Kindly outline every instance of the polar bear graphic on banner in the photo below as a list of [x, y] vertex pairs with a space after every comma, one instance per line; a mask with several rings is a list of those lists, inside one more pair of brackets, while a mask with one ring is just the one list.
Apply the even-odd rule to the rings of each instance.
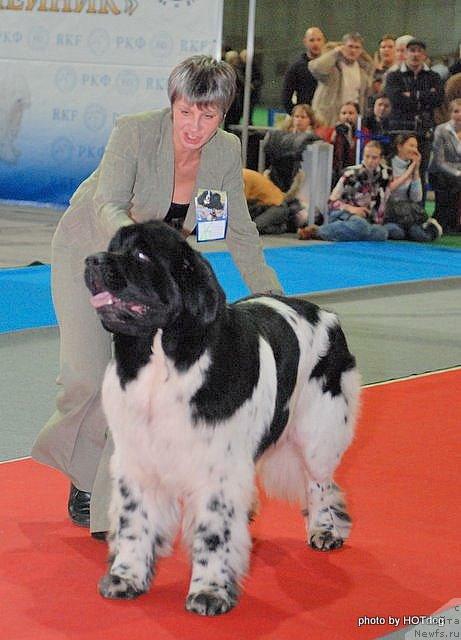
[[25, 79], [22, 75], [16, 73], [11, 69], [0, 71], [0, 161], [9, 164], [15, 164], [22, 153], [14, 144], [20, 131], [24, 110], [30, 107], [31, 103], [30, 91], [27, 83]]

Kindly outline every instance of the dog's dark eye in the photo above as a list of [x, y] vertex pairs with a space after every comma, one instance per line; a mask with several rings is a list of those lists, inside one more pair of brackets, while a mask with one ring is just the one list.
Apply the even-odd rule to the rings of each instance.
[[151, 262], [150, 258], [146, 254], [141, 251], [136, 251], [136, 254], [135, 254], [138, 259], [145, 262]]

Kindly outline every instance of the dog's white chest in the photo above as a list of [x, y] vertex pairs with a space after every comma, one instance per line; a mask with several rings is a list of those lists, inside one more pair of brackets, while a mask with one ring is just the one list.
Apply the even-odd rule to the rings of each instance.
[[117, 450], [123, 453], [124, 458], [132, 461], [132, 468], [146, 474], [161, 477], [163, 482], [179, 482], [182, 473], [190, 467], [190, 452], [192, 447], [200, 446], [200, 435], [192, 424], [190, 402], [191, 398], [203, 382], [203, 375], [209, 363], [209, 357], [205, 354], [186, 372], [180, 373], [166, 357], [161, 346], [161, 332], [157, 333], [153, 346], [153, 353], [148, 364], [139, 370], [137, 377], [122, 388], [116, 370], [115, 362], [108, 365], [103, 384], [103, 406]]

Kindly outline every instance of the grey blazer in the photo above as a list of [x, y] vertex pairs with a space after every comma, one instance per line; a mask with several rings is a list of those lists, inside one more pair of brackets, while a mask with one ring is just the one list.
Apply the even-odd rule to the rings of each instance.
[[435, 128], [432, 155], [429, 167], [429, 171], [435, 173], [446, 173], [454, 177], [461, 178], [461, 142], [457, 137], [452, 125], [450, 121], [439, 125]]
[[[85, 254], [105, 249], [116, 230], [121, 226], [165, 217], [170, 206], [174, 184], [174, 159], [171, 109], [167, 109], [120, 117], [115, 124], [99, 167], [80, 186], [72, 197], [69, 207], [60, 221], [54, 240], [56, 246], [79, 245], [78, 253]], [[228, 226], [226, 243], [244, 279], [252, 292], [281, 291], [281, 286], [274, 271], [266, 265], [258, 232], [249, 215], [244, 193], [239, 139], [235, 136], [219, 129], [203, 148], [196, 184], [184, 225], [185, 229], [191, 231], [195, 225], [195, 196], [199, 188], [227, 191], [228, 205]]]

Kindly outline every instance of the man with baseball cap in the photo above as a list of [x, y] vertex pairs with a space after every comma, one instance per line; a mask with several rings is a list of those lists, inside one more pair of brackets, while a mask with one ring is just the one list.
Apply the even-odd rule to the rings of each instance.
[[421, 176], [424, 185], [425, 172], [428, 164], [430, 154], [433, 129], [435, 125], [434, 114], [434, 109], [442, 104], [444, 97], [443, 86], [440, 76], [425, 64], [426, 56], [426, 44], [418, 38], [414, 38], [407, 43], [406, 49], [405, 60], [397, 70], [388, 72], [386, 83], [386, 92], [391, 102], [392, 107], [390, 127], [393, 130], [414, 132], [417, 137], [422, 157], [421, 168]]

